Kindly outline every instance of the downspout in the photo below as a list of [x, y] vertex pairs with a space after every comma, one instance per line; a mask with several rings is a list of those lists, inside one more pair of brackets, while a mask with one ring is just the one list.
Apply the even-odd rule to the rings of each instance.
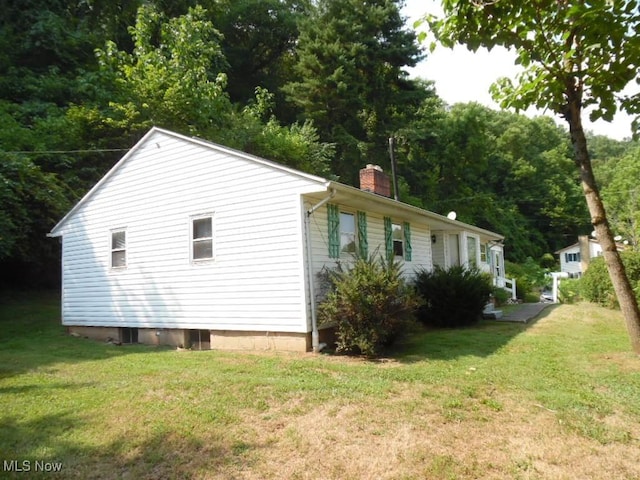
[[319, 353], [319, 335], [317, 319], [317, 314], [315, 300], [314, 274], [313, 269], [312, 246], [311, 239], [310, 218], [312, 214], [335, 196], [335, 190], [331, 187], [329, 195], [306, 211], [305, 220], [305, 230], [307, 257], [307, 266], [309, 290], [310, 303], [312, 326], [312, 351], [315, 353]]

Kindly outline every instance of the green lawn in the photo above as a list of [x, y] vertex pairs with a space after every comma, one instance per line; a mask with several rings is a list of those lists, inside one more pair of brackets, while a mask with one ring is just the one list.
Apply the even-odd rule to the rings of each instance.
[[[326, 355], [261, 352], [196, 352], [141, 346], [117, 346], [66, 336], [59, 324], [59, 302], [56, 294], [3, 295], [0, 304], [0, 478], [201, 479], [312, 479], [640, 479], [640, 360], [632, 354], [619, 313], [586, 304], [549, 307], [538, 320], [527, 325], [485, 321], [475, 328], [453, 331], [419, 331], [398, 348], [396, 354], [376, 361]], [[59, 473], [35, 470], [58, 467]]]

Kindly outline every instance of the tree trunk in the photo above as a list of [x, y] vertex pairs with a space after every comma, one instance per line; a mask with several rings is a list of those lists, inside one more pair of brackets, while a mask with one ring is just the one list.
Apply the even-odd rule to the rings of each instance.
[[637, 300], [628, 278], [607, 219], [606, 212], [594, 176], [589, 153], [587, 149], [587, 143], [581, 121], [581, 100], [576, 92], [570, 92], [566, 118], [570, 127], [571, 140], [573, 145], [576, 163], [580, 170], [581, 183], [598, 241], [602, 247], [604, 259], [609, 274], [623, 315], [633, 350], [636, 354], [640, 355], [640, 313]]

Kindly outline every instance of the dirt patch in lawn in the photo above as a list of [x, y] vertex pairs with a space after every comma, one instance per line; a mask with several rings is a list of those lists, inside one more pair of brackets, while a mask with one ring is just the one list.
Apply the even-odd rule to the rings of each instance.
[[[373, 404], [335, 400], [300, 415], [292, 414], [296, 403], [305, 403], [303, 398], [285, 405], [273, 405], [268, 414], [253, 419], [245, 435], [260, 447], [246, 452], [247, 469], [239, 463], [209, 477], [255, 479], [271, 478], [328, 479], [443, 479], [517, 478], [532, 479], [640, 478], [640, 452], [636, 430], [626, 441], [604, 444], [585, 437], [567, 427], [555, 412], [534, 404], [520, 405], [505, 397], [498, 397], [491, 403], [482, 398], [466, 400], [463, 405], [423, 396], [419, 388], [408, 386], [400, 394]], [[608, 420], [620, 428], [621, 418]]]

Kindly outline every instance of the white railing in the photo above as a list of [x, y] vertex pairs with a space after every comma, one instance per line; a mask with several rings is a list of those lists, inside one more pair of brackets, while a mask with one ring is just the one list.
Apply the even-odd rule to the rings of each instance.
[[511, 279], [503, 277], [494, 277], [493, 280], [494, 285], [498, 287], [506, 290], [511, 293], [511, 300], [515, 301], [517, 299], [516, 292], [516, 279]]

